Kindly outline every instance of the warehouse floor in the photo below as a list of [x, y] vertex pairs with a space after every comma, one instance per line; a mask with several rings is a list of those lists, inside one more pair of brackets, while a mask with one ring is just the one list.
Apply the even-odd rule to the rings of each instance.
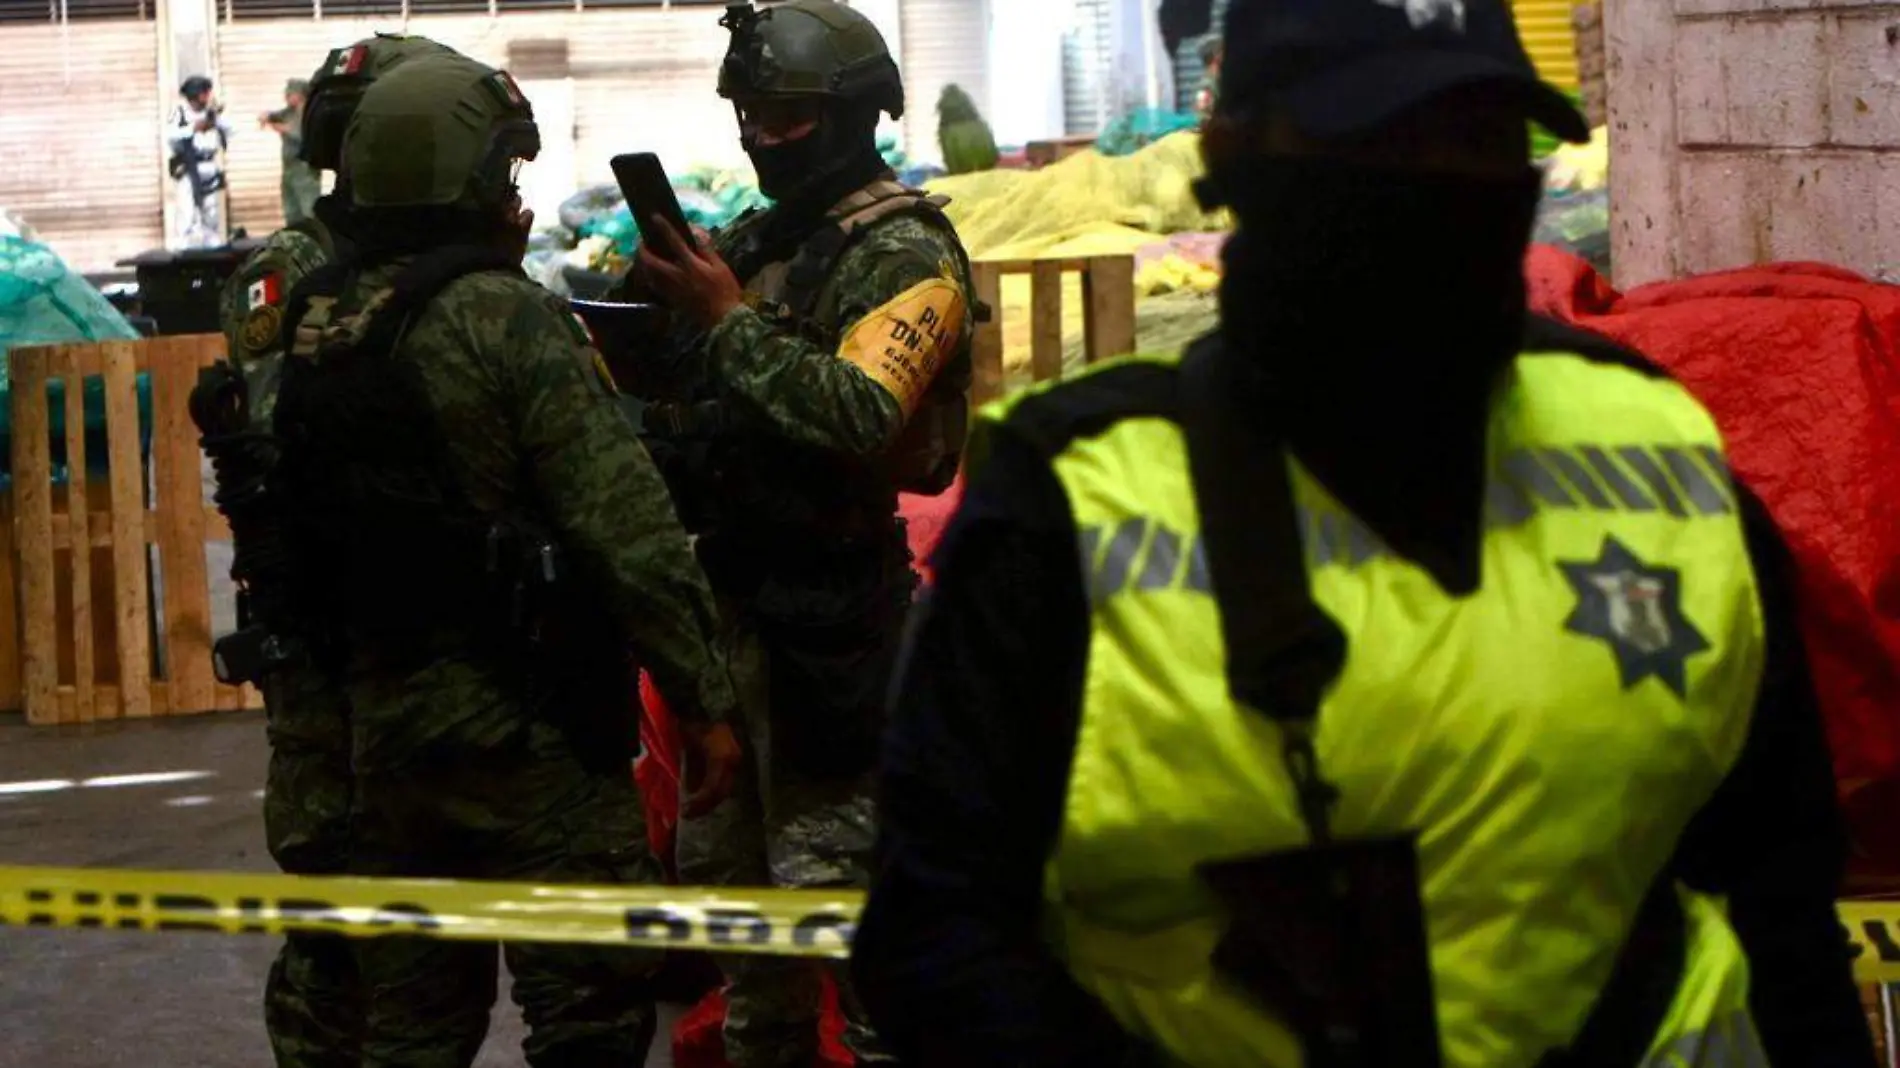
[[[0, 717], [0, 864], [251, 871], [274, 870], [263, 844], [260, 800], [266, 757], [261, 715], [253, 713], [85, 728], [28, 728], [16, 717]], [[0, 1020], [6, 1020], [0, 1068], [257, 1068], [271, 1063], [260, 1017], [260, 989], [277, 945], [271, 937], [0, 928]], [[519, 1064], [519, 1017], [504, 995], [478, 1066], [488, 1068]], [[663, 1040], [648, 1068], [671, 1064]]]

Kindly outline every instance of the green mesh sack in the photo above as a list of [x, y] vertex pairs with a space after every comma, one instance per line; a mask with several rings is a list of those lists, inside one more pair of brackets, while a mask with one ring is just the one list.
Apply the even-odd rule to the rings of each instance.
[[[138, 332], [94, 287], [77, 275], [47, 246], [12, 235], [0, 234], [0, 354], [16, 346], [139, 338]], [[95, 375], [83, 383], [87, 469], [103, 473], [107, 454], [103, 379]], [[66, 480], [64, 381], [56, 380], [48, 383], [49, 429], [56, 485]], [[0, 401], [0, 470], [6, 470], [5, 482], [10, 485], [11, 431], [10, 387], [6, 380], [7, 361], [0, 360], [0, 394], [10, 394]], [[137, 383], [142, 453], [149, 444], [151, 402], [149, 376], [140, 374]]]

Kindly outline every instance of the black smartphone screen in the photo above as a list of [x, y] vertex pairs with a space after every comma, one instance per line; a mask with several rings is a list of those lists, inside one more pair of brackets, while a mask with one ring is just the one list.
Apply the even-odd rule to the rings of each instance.
[[656, 216], [673, 226], [689, 245], [694, 245], [695, 241], [667, 174], [654, 153], [631, 153], [612, 157], [611, 166], [616, 180], [636, 223], [645, 235], [648, 228], [647, 221]]

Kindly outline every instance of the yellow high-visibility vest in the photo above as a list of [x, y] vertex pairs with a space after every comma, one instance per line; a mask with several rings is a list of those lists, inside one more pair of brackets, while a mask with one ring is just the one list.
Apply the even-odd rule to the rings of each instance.
[[[1313, 599], [1348, 636], [1347, 662], [1324, 698], [1315, 733], [1321, 768], [1343, 792], [1332, 822], [1339, 838], [1415, 832], [1443, 1057], [1450, 1068], [1520, 1068], [1573, 1041], [1606, 981], [1645, 896], [1673, 854], [1685, 827], [1728, 774], [1746, 738], [1764, 659], [1763, 619], [1738, 507], [1712, 417], [1677, 383], [1569, 353], [1523, 354], [1496, 392], [1489, 431], [1489, 482], [1480, 589], [1468, 597], [1449, 597], [1423, 569], [1393, 553], [1294, 459], [1287, 458]], [[1182, 426], [1162, 403], [1077, 422], [1072, 434], [1040, 434], [1078, 526], [1092, 617], [1083, 710], [1058, 846], [1047, 868], [1047, 935], [1069, 970], [1125, 1024], [1188, 1066], [1296, 1068], [1300, 1043], [1280, 1018], [1214, 972], [1209, 959], [1229, 920], [1194, 870], [1201, 863], [1295, 850], [1309, 841], [1282, 759], [1281, 728], [1232, 700]], [[1747, 1007], [1748, 965], [1719, 902], [1677, 887], [1687, 921], [1687, 965], [1646, 1065], [1765, 1064]], [[1113, 376], [1169, 383], [1172, 361], [1132, 360], [992, 406], [984, 420], [1032, 424], [1030, 409], [1113, 392]]]

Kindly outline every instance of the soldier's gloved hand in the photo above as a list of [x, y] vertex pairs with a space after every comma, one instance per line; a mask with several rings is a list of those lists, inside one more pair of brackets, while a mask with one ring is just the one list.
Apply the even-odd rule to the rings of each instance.
[[648, 220], [643, 231], [650, 239], [642, 242], [637, 261], [637, 269], [666, 305], [708, 331], [745, 302], [743, 286], [703, 231], [696, 231], [698, 246], [694, 247], [666, 221], [656, 218]]
[[684, 784], [688, 795], [683, 805], [684, 815], [695, 818], [706, 815], [731, 795], [737, 780], [743, 753], [731, 725], [721, 724], [681, 724], [681, 738], [685, 747]]

